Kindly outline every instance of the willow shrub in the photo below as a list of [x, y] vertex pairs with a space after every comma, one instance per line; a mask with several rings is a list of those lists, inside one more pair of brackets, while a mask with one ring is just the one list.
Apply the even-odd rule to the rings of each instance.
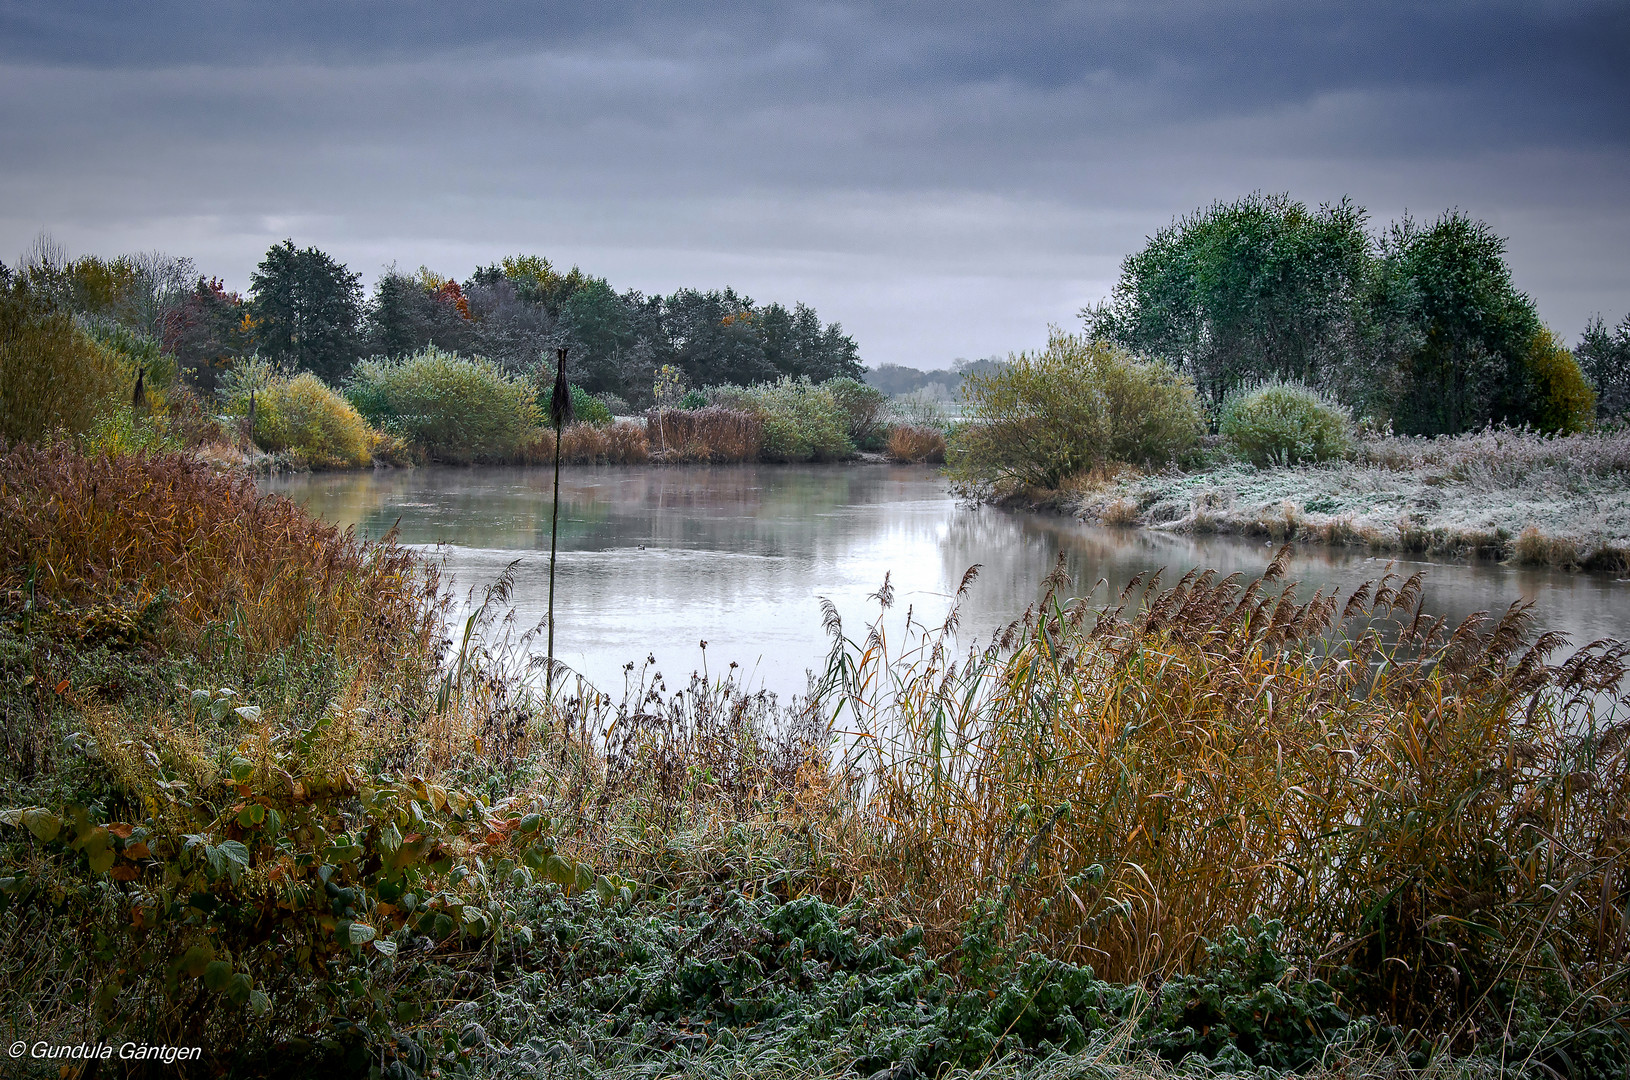
[[253, 401], [252, 439], [262, 450], [292, 453], [311, 468], [357, 468], [369, 465], [376, 433], [350, 403], [309, 371], [292, 376], [276, 374], [257, 387], [236, 389], [227, 405], [231, 415], [248, 416]]
[[1270, 380], [1239, 390], [1224, 402], [1218, 428], [1232, 449], [1256, 465], [1285, 464], [1322, 461], [1344, 456], [1353, 449], [1353, 424], [1346, 409], [1313, 389], [1297, 382]]
[[42, 441], [56, 432], [75, 434], [90, 431], [100, 419], [122, 403], [128, 405], [133, 386], [118, 355], [95, 340], [65, 312], [50, 311], [19, 287], [0, 293], [0, 439], [15, 442]]
[[1192, 382], [1162, 361], [1140, 359], [1109, 345], [1053, 330], [1045, 352], [1018, 355], [993, 373], [966, 375], [962, 385], [967, 424], [955, 435], [952, 476], [961, 482], [980, 484], [1011, 482], [1056, 489], [1065, 478], [1109, 461], [1161, 464], [1181, 459], [1197, 445], [1204, 419]]
[[430, 459], [452, 463], [499, 462], [517, 459], [532, 440], [541, 418], [532, 387], [524, 378], [507, 375], [498, 365], [481, 358], [466, 358], [431, 345], [418, 353], [394, 359], [374, 358], [355, 366], [344, 390], [349, 400], [370, 423], [417, 446]]
[[763, 423], [762, 444], [759, 452], [763, 460], [781, 462], [829, 461], [852, 457], [856, 447], [849, 435], [849, 416], [829, 384], [815, 384], [805, 377], [796, 380], [785, 376], [780, 381], [748, 387], [710, 387], [706, 395], [715, 406], [756, 414]]

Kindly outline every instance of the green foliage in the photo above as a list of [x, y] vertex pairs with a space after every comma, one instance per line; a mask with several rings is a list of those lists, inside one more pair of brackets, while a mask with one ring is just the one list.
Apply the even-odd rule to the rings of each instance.
[[1285, 465], [1328, 460], [1346, 455], [1353, 447], [1353, 423], [1345, 409], [1315, 390], [1301, 384], [1274, 380], [1237, 391], [1224, 402], [1218, 428], [1234, 451], [1257, 465]]
[[431, 346], [413, 355], [393, 360], [374, 358], [359, 364], [346, 384], [346, 395], [366, 419], [387, 432], [410, 442], [434, 460], [458, 463], [509, 460], [521, 453], [541, 418], [530, 384], [524, 378], [507, 375], [496, 365], [481, 358], [467, 359]]
[[841, 460], [853, 455], [855, 448], [847, 432], [848, 416], [827, 384], [816, 384], [805, 378], [783, 377], [777, 381], [748, 387], [734, 386], [709, 387], [707, 397], [714, 405], [754, 414], [763, 420], [763, 433], [760, 454], [765, 461], [796, 462]]
[[1541, 425], [1528, 356], [1532, 339], [1541, 329], [1533, 302], [1513, 286], [1503, 243], [1485, 224], [1452, 210], [1425, 227], [1406, 217], [1378, 237], [1365, 233], [1365, 211], [1346, 200], [1312, 211], [1287, 196], [1254, 194], [1231, 203], [1217, 203], [1156, 233], [1143, 250], [1127, 257], [1110, 301], [1081, 312], [1089, 333], [1177, 364], [1216, 405], [1240, 387], [1266, 379], [1293, 381], [1317, 388], [1366, 414], [1388, 419], [1405, 434], [1454, 434], [1496, 423]]
[[[313, 468], [356, 468], [370, 463], [374, 434], [358, 410], [310, 371], [291, 376], [265, 374], [264, 366], [247, 366], [243, 376], [238, 380], [228, 406], [231, 415], [249, 417], [252, 401], [254, 410], [252, 436], [257, 445], [268, 451], [293, 451]], [[262, 373], [264, 382], [252, 391], [243, 387], [256, 372]]]
[[1202, 428], [1202, 417], [1192, 383], [1162, 362], [1139, 360], [1111, 346], [1054, 330], [1044, 353], [1019, 355], [992, 374], [969, 374], [964, 381], [965, 415], [971, 421], [958, 431], [952, 447], [953, 475], [959, 482], [977, 484], [1012, 482], [1055, 489], [1063, 479], [1106, 461], [1165, 462], [1181, 457], [1195, 446]]
[[611, 410], [601, 401], [576, 384], [570, 384], [570, 391], [574, 416], [580, 422], [600, 425], [612, 423], [613, 418]]
[[1083, 312], [1090, 335], [1114, 341], [1138, 352], [1166, 358], [1191, 376], [1214, 403], [1243, 382], [1278, 377], [1315, 384], [1342, 383], [1354, 344], [1363, 336], [1372, 247], [1365, 231], [1365, 212], [1347, 200], [1312, 211], [1287, 195], [1252, 194], [1231, 203], [1218, 202], [1157, 232], [1142, 251], [1126, 257], [1110, 303]]
[[1626, 315], [1610, 333], [1599, 315], [1586, 326], [1575, 355], [1583, 371], [1597, 393], [1597, 414], [1600, 419], [1618, 418], [1630, 413], [1630, 315]]
[[291, 239], [271, 247], [251, 278], [251, 309], [260, 352], [271, 359], [335, 382], [346, 375], [357, 358], [363, 312], [360, 277], [315, 247], [296, 249]]
[[12, 441], [41, 441], [58, 431], [74, 434], [90, 430], [100, 418], [129, 403], [134, 386], [118, 356], [97, 342], [68, 313], [54, 309], [20, 283], [0, 292], [0, 438]]
[[874, 451], [882, 449], [888, 438], [888, 429], [885, 419], [889, 400], [883, 392], [852, 377], [844, 376], [827, 380], [823, 385], [833, 397], [844, 417], [846, 433], [853, 444], [860, 449]]
[[676, 407], [681, 410], [693, 411], [708, 407], [708, 398], [700, 391], [692, 389], [687, 391], [680, 399]]
[[1516, 425], [1536, 422], [1526, 364], [1533, 340], [1542, 331], [1532, 299], [1516, 290], [1504, 258], [1506, 244], [1485, 224], [1452, 210], [1424, 228], [1408, 218], [1393, 226], [1383, 245], [1382, 256], [1406, 293], [1403, 316], [1416, 330], [1418, 345], [1405, 358], [1394, 377], [1397, 388], [1390, 406], [1394, 428], [1404, 434], [1455, 434], [1501, 421]]

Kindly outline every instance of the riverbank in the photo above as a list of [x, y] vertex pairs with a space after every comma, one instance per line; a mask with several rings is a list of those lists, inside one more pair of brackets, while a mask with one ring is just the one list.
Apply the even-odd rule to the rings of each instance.
[[198, 1045], [223, 1073], [487, 1076], [784, 1075], [1132, 1076], [1267, 1069], [1348, 1075], [1621, 1074], [1630, 1052], [1615, 1022], [1630, 1000], [1620, 819], [1630, 792], [1630, 744], [1575, 691], [1623, 679], [1622, 650], [1596, 645], [1557, 667], [1516, 618], [1457, 631], [1415, 618], [1396, 644], [1329, 640], [1337, 616], [1410, 617], [1421, 588], [1395, 579], [1354, 596], [1299, 604], [1274, 590], [1197, 573], [1140, 609], [1096, 615], [1054, 593], [1004, 641], [949, 669], [938, 633], [841, 625], [809, 705], [783, 709], [725, 677], [668, 687], [636, 675], [619, 702], [579, 684], [549, 697], [505, 622], [511, 572], [454, 628], [434, 565], [391, 539], [369, 544], [181, 455], [92, 456], [23, 446], [0, 455], [0, 906], [0, 1041]]
[[1301, 466], [1260, 468], [1224, 458], [1208, 468], [1143, 474], [1134, 470], [1077, 478], [1055, 493], [1018, 495], [1030, 505], [1047, 505], [1091, 523], [1190, 533], [1235, 533], [1281, 541], [1311, 542], [1451, 558], [1491, 559], [1616, 575], [1630, 574], [1630, 432], [1620, 431], [1547, 437], [1510, 430], [1434, 439], [1378, 438], [1363, 439], [1350, 459]]

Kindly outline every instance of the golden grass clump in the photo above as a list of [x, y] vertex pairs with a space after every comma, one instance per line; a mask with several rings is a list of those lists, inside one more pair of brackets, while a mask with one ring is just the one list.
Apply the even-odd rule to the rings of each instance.
[[876, 888], [911, 898], [924, 923], [951, 935], [967, 906], [999, 894], [1008, 923], [1113, 980], [1134, 980], [1191, 966], [1205, 941], [1253, 917], [1284, 920], [1287, 945], [1316, 976], [1352, 975], [1351, 996], [1403, 1023], [1463, 1015], [1502, 978], [1542, 969], [1581, 987], [1621, 981], [1630, 963], [1630, 886], [1621, 869], [1630, 847], [1630, 727], [1605, 708], [1623, 681], [1626, 646], [1599, 641], [1552, 667], [1557, 635], [1527, 641], [1524, 608], [1452, 627], [1421, 612], [1421, 576], [1366, 584], [1344, 602], [1322, 592], [1299, 602], [1293, 585], [1280, 586], [1283, 550], [1263, 579], [1246, 584], [1197, 570], [1163, 593], [1154, 579], [1135, 583], [1107, 610], [1058, 599], [1056, 576], [1043, 603], [984, 652], [954, 659], [942, 634], [919, 633], [895, 656], [879, 621], [861, 644], [847, 640], [830, 612], [836, 643], [818, 699], [849, 740], [845, 770], [857, 798], [851, 857]]
[[[608, 464], [639, 464], [650, 460], [650, 451], [642, 425], [627, 420], [608, 424], [575, 423], [567, 426], [561, 435], [561, 459], [564, 464], [579, 465]], [[525, 462], [533, 464], [552, 462], [555, 444], [555, 432], [549, 428], [540, 428], [524, 454]]]
[[715, 406], [693, 410], [658, 409], [646, 414], [645, 429], [647, 443], [656, 448], [662, 460], [672, 462], [737, 463], [757, 461], [764, 443], [764, 419], [752, 412]]
[[887, 442], [886, 453], [890, 460], [905, 463], [943, 463], [945, 459], [946, 441], [944, 433], [936, 429], [903, 424], [891, 428]]
[[388, 667], [409, 653], [429, 657], [436, 624], [429, 605], [437, 590], [434, 573], [413, 554], [389, 540], [370, 545], [315, 519], [282, 496], [261, 496], [247, 478], [218, 474], [181, 453], [85, 457], [64, 444], [41, 449], [24, 444], [0, 454], [0, 590], [32, 590], [38, 603], [84, 606], [115, 601], [139, 606], [162, 596], [167, 618], [188, 645], [225, 632], [252, 656], [273, 653], [301, 636], [328, 641], [345, 662]]

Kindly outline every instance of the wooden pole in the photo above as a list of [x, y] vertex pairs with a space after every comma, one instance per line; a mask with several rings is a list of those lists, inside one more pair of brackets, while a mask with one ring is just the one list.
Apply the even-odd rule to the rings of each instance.
[[564, 425], [572, 418], [572, 402], [565, 372], [565, 365], [568, 349], [560, 346], [557, 350], [557, 373], [550, 401], [550, 418], [555, 432], [553, 498], [547, 622], [548, 626], [547, 644], [546, 699], [552, 704], [552, 686], [555, 667], [554, 654], [555, 623], [554, 612], [559, 506], [561, 444]]

